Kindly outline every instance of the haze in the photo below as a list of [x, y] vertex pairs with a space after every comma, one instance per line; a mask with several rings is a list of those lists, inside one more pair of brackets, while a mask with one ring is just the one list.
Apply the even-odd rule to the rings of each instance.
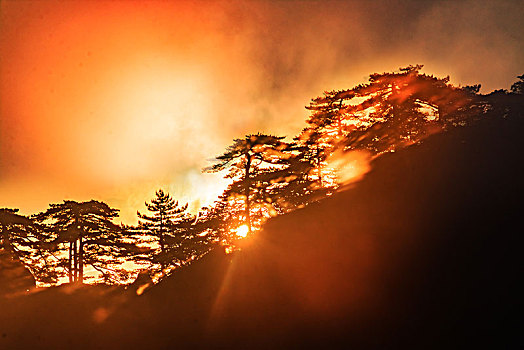
[[348, 88], [365, 81], [370, 72], [392, 71], [410, 64], [425, 64], [424, 72], [443, 77], [450, 74], [452, 83], [464, 85], [481, 83], [483, 93], [510, 86], [523, 71], [524, 63], [523, 31], [524, 3], [517, 1], [478, 1], [328, 2], [324, 1], [292, 2], [235, 2], [1, 1], [0, 121], [0, 207], [20, 208], [22, 214], [31, 214], [63, 200], [102, 200], [121, 211], [121, 220], [126, 223], [136, 223], [136, 210], [142, 210], [144, 201], [151, 199], [156, 189], [162, 187], [182, 202], [190, 202], [191, 211], [212, 203], [226, 186], [220, 175], [201, 174], [201, 170], [234, 139], [248, 133], [264, 132], [292, 137], [302, 129], [307, 112], [303, 107], [325, 90]]

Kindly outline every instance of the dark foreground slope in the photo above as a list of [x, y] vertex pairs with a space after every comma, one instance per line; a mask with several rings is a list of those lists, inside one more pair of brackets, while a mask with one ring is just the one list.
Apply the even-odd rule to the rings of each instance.
[[225, 344], [237, 338], [252, 344], [274, 344], [313, 346], [338, 345], [414, 347], [419, 348], [467, 347], [490, 344], [492, 348], [521, 348], [524, 343], [519, 331], [521, 289], [517, 289], [517, 282], [522, 279], [522, 268], [524, 169], [524, 126], [521, 121], [493, 120], [482, 122], [476, 127], [457, 129], [434, 137], [423, 144], [382, 158], [374, 164], [373, 171], [356, 187], [297, 212], [272, 220], [250, 248], [234, 260], [227, 295], [214, 322]]
[[474, 127], [462, 128], [431, 137], [424, 144], [382, 157], [374, 163], [372, 172], [356, 186], [296, 212], [270, 220], [264, 230], [246, 244], [243, 252], [227, 256], [217, 250], [188, 268], [182, 269], [139, 297], [119, 289], [86, 288], [66, 294], [62, 288], [0, 302], [0, 348], [188, 348], [193, 347], [252, 348], [298, 347], [311, 348], [341, 347], [414, 348], [469, 348], [480, 345], [496, 348], [522, 348], [520, 307], [521, 291], [517, 286], [522, 274], [522, 224], [524, 123], [518, 119], [485, 120]]

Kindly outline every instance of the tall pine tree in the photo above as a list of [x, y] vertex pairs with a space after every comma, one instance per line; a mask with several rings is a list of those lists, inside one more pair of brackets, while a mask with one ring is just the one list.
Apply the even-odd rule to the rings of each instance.
[[89, 266], [96, 271], [95, 275], [101, 276], [105, 282], [122, 282], [128, 278], [128, 272], [122, 266], [126, 258], [140, 252], [142, 250], [129, 240], [129, 234], [119, 225], [112, 222], [118, 215], [118, 210], [110, 207], [105, 203], [93, 200], [85, 202], [67, 200], [59, 204], [50, 204], [50, 208], [39, 214], [35, 215], [35, 219], [46, 227], [47, 234], [54, 239], [48, 245], [50, 251], [54, 251], [60, 258], [63, 267], [66, 271], [70, 283], [84, 283], [85, 266]]
[[143, 233], [153, 237], [154, 241], [158, 246], [151, 251], [150, 261], [153, 263], [159, 263], [162, 270], [172, 263], [176, 263], [184, 260], [183, 254], [179, 254], [183, 249], [183, 242], [187, 237], [187, 233], [194, 217], [186, 211], [189, 204], [181, 205], [170, 196], [170, 194], [160, 189], [155, 193], [155, 197], [149, 203], [145, 201], [145, 205], [150, 215], [143, 214], [137, 211], [137, 214], [140, 219], [139, 224], [139, 228]]
[[204, 169], [204, 172], [216, 172], [228, 170], [226, 177], [234, 180], [221, 197], [222, 201], [228, 203], [223, 207], [228, 209], [231, 215], [234, 211], [236, 217], [243, 216], [243, 222], [247, 227], [248, 233], [252, 233], [253, 225], [252, 215], [261, 216], [262, 207], [255, 208], [253, 204], [270, 204], [272, 200], [271, 195], [271, 188], [276, 185], [271, 179], [273, 172], [286, 166], [286, 161], [291, 155], [291, 145], [283, 141], [284, 137], [261, 134], [252, 134], [240, 139], [235, 139], [233, 144], [228, 147], [225, 153], [217, 157], [214, 165]]

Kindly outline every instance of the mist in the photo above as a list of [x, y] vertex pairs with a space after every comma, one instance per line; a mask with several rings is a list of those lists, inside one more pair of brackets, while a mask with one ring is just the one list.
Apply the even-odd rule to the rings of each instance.
[[366, 81], [369, 73], [391, 71], [410, 64], [425, 64], [424, 72], [442, 77], [450, 75], [452, 83], [458, 85], [482, 84], [481, 93], [509, 87], [524, 66], [523, 28], [524, 4], [518, 1], [424, 1], [342, 2], [338, 1], [278, 2], [115, 2], [1, 1], [0, 127], [0, 207], [15, 207], [28, 214], [45, 209], [48, 204], [68, 199], [81, 200], [98, 199], [120, 209], [122, 222], [136, 222], [136, 213], [160, 186], [182, 202], [190, 202], [191, 211], [210, 204], [228, 183], [219, 176], [199, 173], [236, 138], [249, 133], [261, 132], [293, 137], [303, 128], [308, 101], [326, 90], [349, 88]]

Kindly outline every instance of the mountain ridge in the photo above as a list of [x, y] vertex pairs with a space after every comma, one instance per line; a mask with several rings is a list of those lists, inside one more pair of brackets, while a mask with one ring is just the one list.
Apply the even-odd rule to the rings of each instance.
[[229, 348], [350, 347], [360, 348], [409, 347], [437, 348], [485, 345], [500, 348], [518, 348], [523, 343], [513, 319], [520, 318], [517, 307], [520, 293], [517, 287], [522, 269], [519, 249], [522, 245], [521, 218], [524, 167], [522, 161], [524, 123], [521, 117], [487, 118], [471, 126], [454, 128], [444, 133], [433, 135], [420, 144], [385, 155], [373, 161], [371, 170], [361, 181], [350, 188], [291, 213], [270, 219], [263, 230], [244, 242], [243, 251], [228, 255], [218, 249], [137, 296], [131, 288], [125, 292], [117, 288], [92, 293], [91, 298], [82, 290], [64, 293], [67, 288], [54, 289], [2, 303], [4, 317], [0, 321], [0, 348], [68, 348], [73, 344], [80, 348], [179, 347]]

